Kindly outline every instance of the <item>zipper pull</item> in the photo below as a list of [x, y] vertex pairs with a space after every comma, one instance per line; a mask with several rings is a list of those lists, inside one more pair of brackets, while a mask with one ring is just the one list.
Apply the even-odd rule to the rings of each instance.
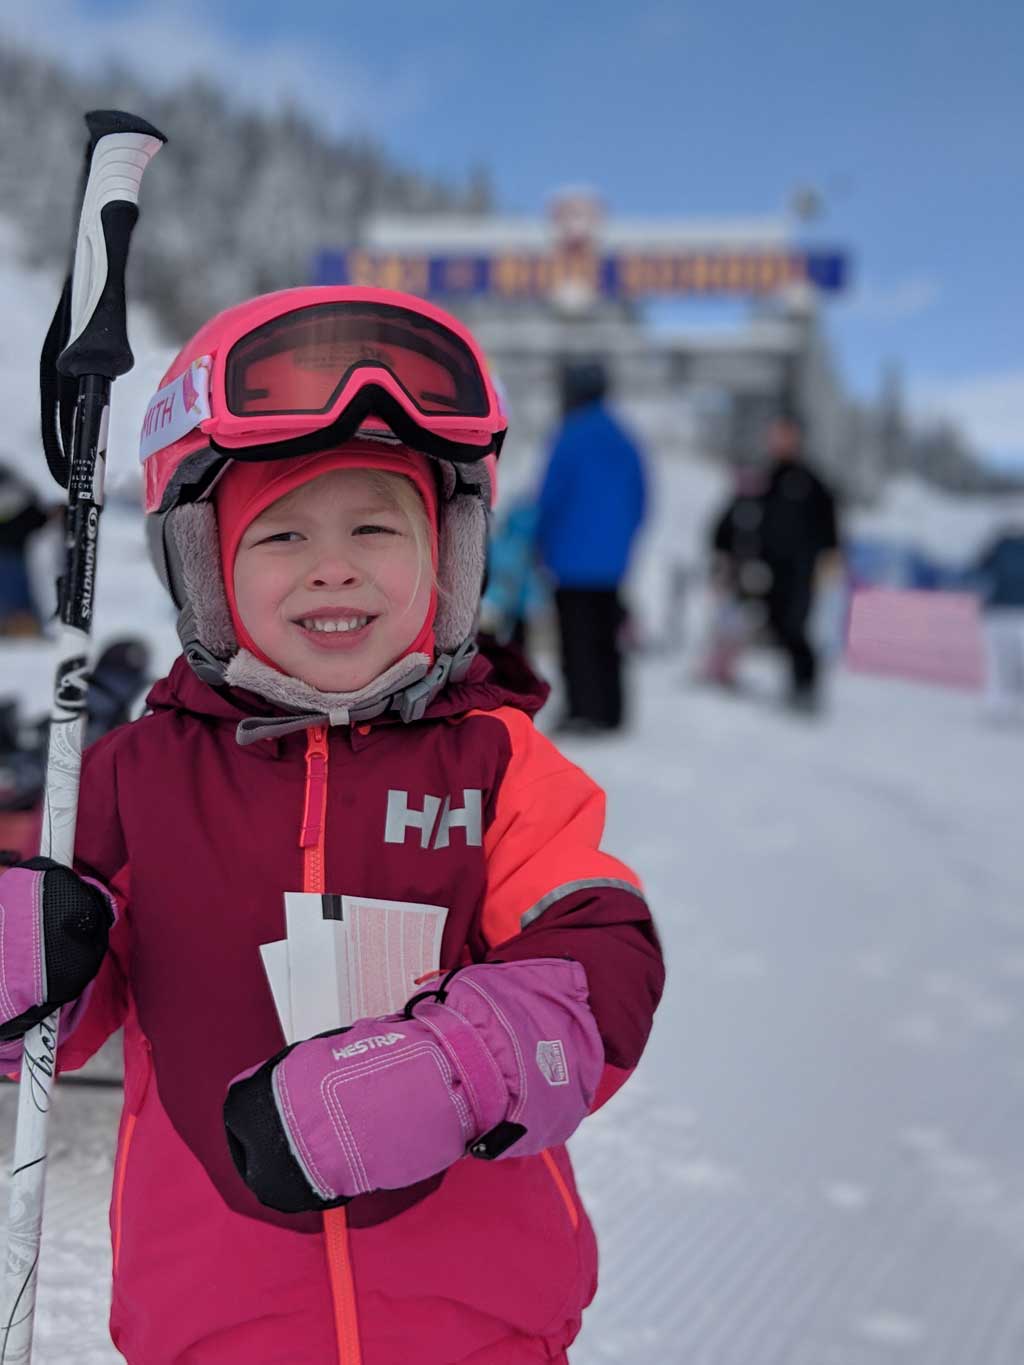
[[320, 842], [326, 791], [326, 777], [328, 757], [327, 728], [322, 726], [311, 726], [308, 731], [308, 739], [306, 753], [306, 784], [305, 803], [299, 845], [303, 848], [315, 847]]

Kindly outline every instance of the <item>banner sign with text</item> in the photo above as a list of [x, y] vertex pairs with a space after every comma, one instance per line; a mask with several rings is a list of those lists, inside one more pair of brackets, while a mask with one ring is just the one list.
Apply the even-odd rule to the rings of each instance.
[[848, 281], [848, 261], [844, 254], [835, 250], [803, 249], [646, 251], [601, 256], [589, 249], [562, 248], [549, 254], [512, 252], [491, 256], [436, 256], [356, 249], [320, 251], [314, 261], [313, 284], [343, 284], [396, 289], [422, 296], [441, 295], [484, 296], [505, 300], [545, 297], [566, 289], [581, 290], [600, 298], [625, 300], [658, 295], [765, 295], [794, 284], [806, 283], [827, 294], [841, 291]]

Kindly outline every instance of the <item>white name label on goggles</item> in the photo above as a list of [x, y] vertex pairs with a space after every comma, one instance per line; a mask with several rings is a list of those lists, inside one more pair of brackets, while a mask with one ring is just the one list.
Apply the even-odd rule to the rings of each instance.
[[143, 423], [140, 441], [140, 460], [145, 461], [149, 456], [181, 439], [211, 415], [209, 403], [209, 380], [212, 357], [207, 355], [194, 360], [190, 367], [169, 384], [158, 391], [148, 406]]

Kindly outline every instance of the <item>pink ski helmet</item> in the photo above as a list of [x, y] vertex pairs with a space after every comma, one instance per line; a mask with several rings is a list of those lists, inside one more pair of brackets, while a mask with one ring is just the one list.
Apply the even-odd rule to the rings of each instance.
[[[184, 509], [208, 506], [211, 489], [228, 461], [274, 461], [334, 449], [355, 439], [404, 445], [437, 461], [444, 520], [463, 522], [457, 541], [465, 546], [467, 522], [473, 523], [470, 581], [483, 559], [487, 512], [494, 501], [496, 460], [508, 429], [505, 410], [477, 340], [456, 318], [417, 297], [395, 291], [344, 286], [310, 286], [262, 295], [223, 311], [204, 325], [177, 354], [145, 412], [140, 442], [150, 552], [160, 576], [183, 614], [178, 627], [189, 658], [195, 649], [201, 676], [212, 677], [210, 646], [198, 633], [173, 523]], [[463, 646], [473, 627], [464, 609], [442, 634], [438, 647], [451, 650]], [[465, 603], [474, 596], [467, 581], [455, 583], [455, 600]], [[215, 652], [222, 660], [226, 647], [222, 639]]]

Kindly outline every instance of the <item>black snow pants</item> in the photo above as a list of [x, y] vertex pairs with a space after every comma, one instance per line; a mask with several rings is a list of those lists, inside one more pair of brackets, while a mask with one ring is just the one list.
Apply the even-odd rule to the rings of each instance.
[[598, 728], [615, 729], [623, 722], [622, 662], [619, 641], [624, 612], [617, 589], [558, 588], [555, 593], [561, 641], [562, 668], [566, 692], [566, 714], [571, 719], [589, 722]]
[[797, 697], [810, 695], [814, 692], [818, 672], [816, 655], [808, 635], [808, 624], [812, 602], [813, 565], [810, 569], [800, 563], [783, 563], [772, 565], [773, 579], [767, 602], [769, 624], [776, 642], [788, 657], [791, 675], [792, 694]]

